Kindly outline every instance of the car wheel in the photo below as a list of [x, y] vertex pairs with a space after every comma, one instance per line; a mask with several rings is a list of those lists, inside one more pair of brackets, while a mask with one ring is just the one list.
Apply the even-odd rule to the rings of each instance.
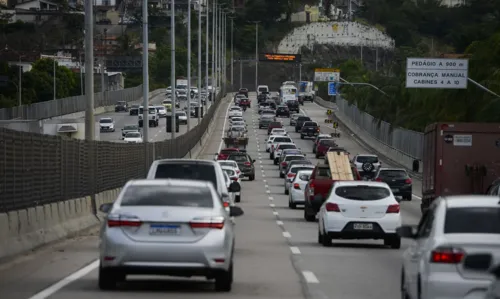
[[321, 244], [325, 247], [330, 247], [332, 244], [332, 238], [327, 234], [329, 233], [326, 233], [322, 235], [322, 240]]
[[101, 266], [99, 266], [98, 277], [98, 285], [101, 290], [111, 290], [116, 289], [117, 285], [117, 283], [125, 280], [125, 276], [126, 275], [117, 273], [109, 269], [106, 269]]
[[314, 146], [312, 152], [315, 153], [316, 153], [316, 148]]
[[232, 288], [233, 276], [233, 264], [231, 261], [231, 264], [228, 270], [218, 274], [215, 278], [215, 290], [218, 292], [230, 292]]
[[315, 215], [310, 215], [308, 212], [308, 208], [306, 205], [304, 208], [304, 218], [307, 222], [311, 222], [315, 221]]
[[284, 178], [284, 175], [281, 171], [280, 174], [280, 178]]
[[304, 139], [304, 135], [301, 134], [300, 137], [302, 139]]
[[289, 189], [285, 187], [284, 192], [285, 195], [289, 195]]
[[288, 205], [290, 209], [296, 209], [297, 205], [292, 201], [291, 196], [289, 196], [289, 205]]
[[322, 244], [323, 240], [323, 236], [320, 231], [319, 226], [318, 228], [318, 243], [321, 244]]
[[237, 195], [235, 198], [235, 202], [241, 202], [241, 195]]
[[411, 195], [403, 196], [403, 199], [407, 201], [411, 201], [412, 199], [412, 195], [410, 194]]
[[389, 244], [392, 250], [393, 249], [400, 249], [401, 247], [401, 238], [399, 237], [394, 237], [394, 238], [390, 240]]
[[316, 159], [319, 159], [320, 157], [320, 156], [317, 152], [315, 155]]
[[255, 175], [251, 175], [250, 177], [249, 175], [249, 180], [252, 181], [256, 180], [255, 179]]

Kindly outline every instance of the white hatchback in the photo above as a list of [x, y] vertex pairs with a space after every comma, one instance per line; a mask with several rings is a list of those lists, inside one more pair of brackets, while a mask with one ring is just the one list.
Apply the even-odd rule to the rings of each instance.
[[272, 135], [266, 140], [266, 152], [270, 152], [271, 149], [273, 144], [284, 143], [293, 143], [293, 140], [289, 137], [288, 136], [274, 135], [270, 134]]
[[310, 177], [312, 174], [313, 170], [301, 170], [297, 172], [297, 173], [292, 182], [290, 183], [288, 192], [289, 196], [289, 201], [288, 205], [290, 209], [295, 209], [298, 204], [302, 205], [305, 204], [305, 198], [304, 194], [306, 187], [309, 182]]
[[[239, 169], [235, 168], [231, 166], [225, 166], [221, 164], [221, 166], [222, 170], [226, 173], [229, 178], [231, 182], [236, 182], [240, 184], [241, 186], [241, 179], [243, 176]], [[240, 202], [241, 200], [241, 190], [238, 192], [234, 192], [234, 201], [236, 202]]]
[[286, 136], [288, 135], [285, 129], [283, 128], [273, 128], [270, 133], [270, 135], [277, 135]]
[[339, 181], [334, 183], [329, 193], [328, 197], [321, 207], [318, 214], [318, 242], [324, 246], [331, 246], [333, 239], [384, 239], [384, 244], [394, 249], [399, 249], [401, 245], [401, 237], [397, 234], [396, 230], [401, 224], [400, 206], [388, 185], [382, 182], [362, 181]]

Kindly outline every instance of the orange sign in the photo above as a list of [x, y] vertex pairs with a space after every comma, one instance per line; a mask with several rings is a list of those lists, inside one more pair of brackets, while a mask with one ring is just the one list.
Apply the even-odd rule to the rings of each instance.
[[261, 55], [260, 53], [259, 61], [268, 62], [294, 62], [296, 63], [301, 62], [301, 55], [299, 54], [289, 54], [269, 53], [262, 53]]

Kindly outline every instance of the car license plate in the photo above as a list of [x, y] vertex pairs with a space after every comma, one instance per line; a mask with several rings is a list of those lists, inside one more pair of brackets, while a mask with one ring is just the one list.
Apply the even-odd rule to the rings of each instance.
[[179, 235], [180, 233], [180, 226], [176, 225], [150, 225], [150, 235]]
[[371, 230], [373, 229], [373, 225], [370, 223], [355, 223], [353, 226], [354, 229], [357, 230]]
[[399, 192], [399, 189], [395, 188], [393, 188], [391, 189], [393, 193], [395, 192]]

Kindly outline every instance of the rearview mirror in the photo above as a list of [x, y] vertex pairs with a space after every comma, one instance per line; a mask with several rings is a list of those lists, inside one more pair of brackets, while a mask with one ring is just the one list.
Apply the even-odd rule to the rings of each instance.
[[398, 227], [396, 230], [396, 232], [399, 236], [403, 238], [416, 239], [417, 230], [416, 226], [408, 225], [403, 225], [405, 226]]
[[236, 206], [232, 206], [230, 207], [229, 216], [232, 217], [238, 217], [244, 214], [244, 212], [241, 207]]
[[229, 192], [240, 192], [241, 190], [241, 186], [238, 182], [235, 182], [231, 183], [228, 189]]
[[99, 208], [99, 212], [100, 211], [104, 213], [108, 213], [111, 209], [113, 205], [112, 203], [104, 203], [106, 204], [102, 204]]

